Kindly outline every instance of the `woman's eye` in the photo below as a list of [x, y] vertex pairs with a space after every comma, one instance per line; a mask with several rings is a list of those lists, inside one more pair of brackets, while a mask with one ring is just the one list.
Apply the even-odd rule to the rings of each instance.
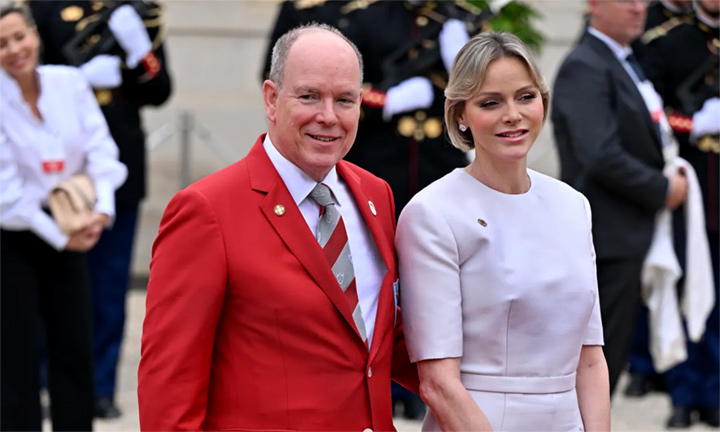
[[488, 100], [490, 101], [485, 101], [480, 103], [480, 107], [485, 108], [490, 108], [495, 106], [498, 104], [497, 102], [493, 100]]
[[522, 95], [520, 99], [525, 101], [534, 99], [538, 96], [534, 93], [530, 93]]

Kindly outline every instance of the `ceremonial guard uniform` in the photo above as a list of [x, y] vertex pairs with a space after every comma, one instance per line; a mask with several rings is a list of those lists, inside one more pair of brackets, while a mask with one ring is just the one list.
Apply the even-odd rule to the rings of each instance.
[[[451, 145], [445, 137], [443, 126], [444, 108], [444, 91], [450, 69], [435, 52], [440, 49], [438, 37], [444, 22], [453, 17], [454, 3], [432, 2], [384, 1], [372, 2], [355, 1], [348, 4], [342, 11], [348, 25], [341, 29], [358, 47], [363, 56], [365, 65], [364, 92], [360, 122], [356, 141], [346, 158], [387, 181], [393, 190], [398, 215], [412, 196], [424, 187], [458, 167], [467, 165], [467, 156]], [[431, 99], [424, 107], [411, 107], [407, 110], [389, 114], [386, 106], [388, 93], [419, 77], [427, 79], [432, 84]], [[413, 67], [413, 62], [427, 64], [410, 77], [404, 67]], [[395, 63], [399, 77], [388, 76], [387, 64]], [[408, 100], [419, 96], [413, 90], [402, 96]]]
[[[717, 135], [720, 130], [720, 118], [715, 111], [710, 111], [708, 102], [720, 103], [718, 87], [718, 51], [720, 47], [720, 34], [716, 22], [706, 22], [696, 15], [690, 22], [680, 23], [670, 31], [655, 38], [646, 45], [643, 66], [665, 104], [669, 122], [680, 145], [680, 156], [690, 162], [695, 170], [702, 190], [708, 237], [712, 258], [716, 300], [718, 296], [719, 237], [718, 188], [720, 184], [720, 146]], [[707, 323], [705, 335], [699, 343], [688, 342], [688, 360], [666, 372], [667, 387], [673, 401], [674, 411], [668, 425], [672, 427], [686, 427], [690, 425], [691, 410], [699, 409], [701, 419], [712, 426], [718, 427], [718, 410], [720, 406], [719, 335], [718, 305], [717, 300]], [[710, 136], [704, 136], [703, 130], [711, 130]], [[702, 112], [707, 114], [703, 120], [698, 114]]]
[[[92, 1], [34, 1], [29, 3], [39, 31], [43, 47], [42, 57], [45, 64], [67, 64], [79, 66], [90, 82], [120, 153], [120, 160], [128, 167], [128, 179], [116, 194], [116, 218], [111, 230], [106, 230], [93, 250], [88, 254], [93, 292], [95, 383], [96, 415], [100, 417], [116, 417], [120, 415], [113, 403], [118, 359], [124, 326], [126, 293], [129, 282], [132, 248], [136, 225], [139, 203], [146, 193], [146, 159], [145, 138], [139, 109], [146, 105], [159, 106], [169, 98], [171, 87], [163, 45], [165, 36], [161, 6], [152, 2], [130, 2], [135, 9], [127, 10], [132, 6], [113, 6], [114, 2]], [[110, 45], [110, 52], [102, 52], [105, 56], [83, 58], [82, 51], [96, 44], [104, 44], [110, 37], [117, 42]], [[123, 60], [116, 67], [119, 71], [117, 79], [113, 79], [112, 60], [110, 56]], [[68, 42], [85, 32], [87, 37], [79, 37], [76, 49], [69, 49]], [[133, 15], [133, 10], [141, 10], [143, 14]], [[89, 30], [98, 25], [98, 32]], [[142, 44], [151, 41], [143, 50]], [[122, 16], [116, 15], [123, 7]], [[130, 67], [127, 63], [137, 63]]]
[[644, 55], [645, 47], [656, 38], [664, 36], [678, 25], [682, 23], [691, 22], [694, 16], [691, 1], [684, 0], [675, 2], [684, 4], [674, 4], [669, 0], [654, 0], [648, 5], [645, 26], [646, 30], [641, 37], [632, 44], [633, 51], [639, 60]]
[[[656, 27], [677, 18], [681, 21], [688, 21], [692, 20], [694, 14], [690, 1], [686, 1], [681, 5], [673, 5], [670, 1], [666, 0], [662, 1], [656, 0], [650, 3], [647, 9], [646, 24], [645, 26], [647, 30], [645, 34], [649, 31], [653, 32]], [[646, 38], [649, 36], [643, 36]]]

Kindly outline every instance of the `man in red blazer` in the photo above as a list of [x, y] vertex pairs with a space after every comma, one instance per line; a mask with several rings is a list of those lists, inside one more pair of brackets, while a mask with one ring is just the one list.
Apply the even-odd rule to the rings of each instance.
[[[362, 61], [358, 50], [333, 27], [313, 25], [289, 32], [275, 44], [270, 79], [262, 86], [269, 126], [244, 159], [196, 183], [176, 195], [166, 208], [153, 249], [138, 385], [141, 430], [392, 430], [390, 379], [418, 392], [417, 371], [408, 361], [397, 303], [397, 270], [393, 243], [395, 228], [393, 197], [387, 183], [354, 165], [341, 160], [353, 144], [357, 130], [361, 97]], [[345, 293], [342, 273], [334, 272], [319, 239], [318, 217], [324, 209], [308, 195], [320, 182], [328, 186], [347, 230], [348, 260], [354, 269], [355, 307]], [[361, 310], [361, 323], [352, 313]]]

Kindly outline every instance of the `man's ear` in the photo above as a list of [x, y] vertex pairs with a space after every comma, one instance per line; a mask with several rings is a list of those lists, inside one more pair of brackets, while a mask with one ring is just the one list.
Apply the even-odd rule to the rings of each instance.
[[587, 5], [588, 3], [588, 8], [590, 12], [591, 15], [592, 13], [592, 12], [598, 5], [599, 0], [588, 0]]
[[279, 90], [277, 86], [273, 81], [269, 80], [265, 80], [263, 84], [263, 95], [265, 104], [266, 112], [267, 119], [271, 122], [275, 122], [278, 108], [277, 106], [278, 100]]

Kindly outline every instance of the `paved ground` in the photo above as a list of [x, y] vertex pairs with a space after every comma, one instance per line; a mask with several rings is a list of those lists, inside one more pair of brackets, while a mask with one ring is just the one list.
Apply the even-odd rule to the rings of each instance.
[[[120, 419], [112, 421], [95, 421], [95, 429], [99, 431], [134, 431], [139, 429], [136, 393], [137, 375], [137, 368], [140, 357], [140, 339], [142, 322], [144, 315], [144, 292], [139, 290], [132, 290], [128, 299], [128, 319], [126, 327], [126, 336], [121, 365], [118, 395], [119, 404], [125, 415]], [[628, 399], [619, 394], [613, 404], [612, 419], [613, 431], [655, 431], [664, 430], [664, 423], [669, 407], [669, 403], [665, 395], [654, 394], [641, 399]], [[421, 423], [417, 421], [410, 421], [399, 419], [395, 423], [399, 431], [419, 431]], [[707, 430], [716, 430], [702, 425], [694, 425], [690, 430], [694, 431]], [[45, 430], [50, 430], [47, 423]]]

